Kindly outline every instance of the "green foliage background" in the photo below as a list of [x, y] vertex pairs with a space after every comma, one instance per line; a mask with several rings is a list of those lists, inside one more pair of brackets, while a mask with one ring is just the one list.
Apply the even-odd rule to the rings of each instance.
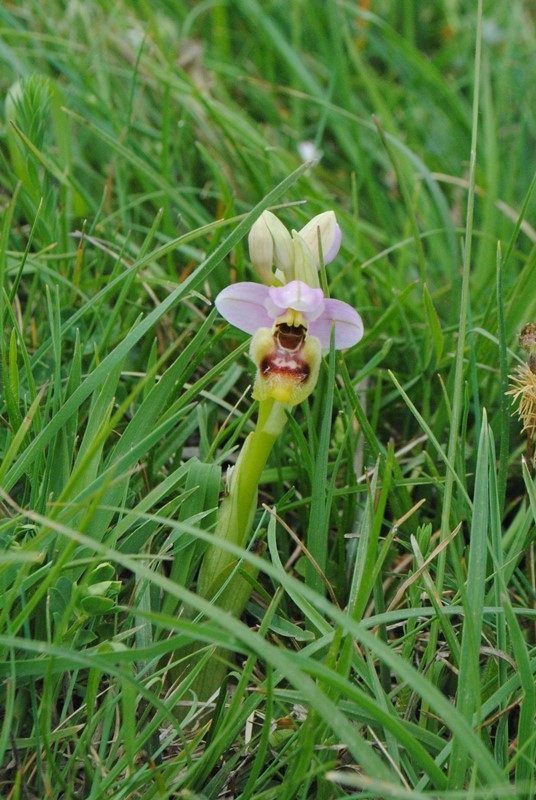
[[[534, 165], [536, 58], [533, 8], [523, 1], [348, 2], [230, 0], [225, 2], [32, 2], [0, 8], [0, 78], [5, 111], [0, 129], [1, 287], [0, 488], [0, 793], [7, 798], [344, 798], [532, 797], [536, 762], [534, 473], [505, 392], [512, 367], [523, 358], [516, 341], [520, 327], [536, 318]], [[294, 415], [263, 476], [255, 539], [267, 548], [237, 552], [237, 568], [256, 576], [251, 600], [241, 622], [194, 595], [197, 567], [212, 530], [224, 471], [254, 421], [246, 337], [223, 324], [211, 302], [230, 281], [252, 279], [244, 238], [257, 215], [268, 206], [294, 229], [322, 210], [334, 208], [344, 234], [341, 254], [327, 270], [330, 293], [355, 305], [366, 323], [362, 343], [324, 365], [316, 393]], [[226, 658], [233, 671], [207, 714], [190, 690], [205, 661]]]

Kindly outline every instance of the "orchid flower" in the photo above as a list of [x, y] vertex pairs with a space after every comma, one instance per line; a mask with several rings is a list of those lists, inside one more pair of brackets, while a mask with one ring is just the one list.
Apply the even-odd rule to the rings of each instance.
[[[216, 308], [226, 320], [252, 336], [250, 355], [258, 367], [253, 396], [260, 401], [255, 429], [249, 432], [234, 466], [228, 471], [225, 494], [219, 507], [213, 540], [203, 555], [197, 582], [198, 594], [239, 617], [250, 595], [254, 569], [247, 564], [235, 573], [236, 556], [220, 544], [226, 542], [244, 548], [251, 531], [257, 508], [259, 482], [270, 454], [288, 419], [288, 408], [304, 400], [316, 385], [323, 350], [329, 350], [332, 341], [337, 349], [351, 347], [363, 336], [363, 325], [358, 313], [347, 303], [326, 297], [320, 286], [318, 272], [320, 264], [332, 261], [340, 250], [341, 232], [332, 210], [316, 216], [301, 230], [290, 233], [272, 213], [265, 211], [253, 225], [249, 237], [249, 248], [252, 264], [263, 283], [242, 282], [226, 287], [215, 299]], [[212, 658], [203, 666], [195, 680], [194, 689], [199, 698], [206, 699], [222, 685], [226, 670], [224, 659]]]
[[291, 406], [300, 402], [308, 396], [317, 382], [322, 350], [329, 350], [332, 332], [336, 349], [349, 348], [363, 337], [363, 324], [357, 311], [345, 302], [325, 297], [319, 283], [318, 272], [321, 261], [326, 265], [335, 258], [340, 248], [341, 233], [333, 211], [327, 211], [314, 217], [298, 232], [289, 233], [282, 223], [271, 212], [265, 211], [252, 227], [249, 237], [249, 247], [252, 264], [264, 283], [240, 282], [227, 287], [216, 297], [215, 304], [221, 315], [237, 328], [253, 335], [249, 354], [258, 367], [253, 397], [261, 401], [270, 398]]

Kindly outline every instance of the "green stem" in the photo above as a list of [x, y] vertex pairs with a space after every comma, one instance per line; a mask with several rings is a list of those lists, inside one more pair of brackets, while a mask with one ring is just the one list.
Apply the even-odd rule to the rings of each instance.
[[286, 406], [272, 399], [260, 402], [256, 430], [248, 435], [237, 461], [228, 478], [227, 493], [220, 506], [214, 537], [215, 541], [206, 552], [200, 570], [197, 589], [199, 594], [210, 600], [226, 580], [236, 561], [235, 557], [220, 548], [219, 541], [231, 542], [241, 547], [245, 547], [252, 525], [257, 505], [259, 481], [271, 451], [286, 422]]
[[[237, 563], [236, 557], [220, 548], [220, 541], [226, 541], [245, 548], [251, 530], [257, 506], [259, 481], [273, 446], [284, 427], [287, 419], [287, 406], [272, 399], [260, 402], [256, 429], [248, 435], [237, 461], [228, 478], [227, 493], [219, 507], [214, 540], [203, 557], [196, 591], [204, 598], [211, 600], [237, 618], [241, 615], [248, 601], [257, 572], [247, 563], [229, 579]], [[226, 654], [221, 648], [217, 648], [195, 679], [191, 688], [200, 700], [206, 700], [220, 687], [224, 686], [228, 667]], [[183, 712], [178, 708], [179, 717]]]

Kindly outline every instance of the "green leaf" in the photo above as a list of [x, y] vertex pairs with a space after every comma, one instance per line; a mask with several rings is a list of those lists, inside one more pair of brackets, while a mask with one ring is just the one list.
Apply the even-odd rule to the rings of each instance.
[[[434, 364], [438, 366], [442, 357], [444, 345], [444, 336], [441, 328], [441, 324], [428, 289], [427, 285], [423, 283], [423, 297], [429, 333], [430, 333], [434, 348]], [[425, 342], [429, 342], [430, 340], [428, 335], [425, 335]]]

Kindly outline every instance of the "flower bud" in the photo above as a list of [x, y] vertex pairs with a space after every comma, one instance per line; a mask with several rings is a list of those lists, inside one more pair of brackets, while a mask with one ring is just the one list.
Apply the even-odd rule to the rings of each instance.
[[273, 240], [269, 230], [266, 225], [262, 215], [260, 216], [252, 226], [248, 236], [248, 244], [250, 256], [252, 264], [260, 279], [267, 284], [271, 284], [273, 279]]
[[292, 270], [294, 261], [294, 250], [291, 237], [288, 231], [281, 221], [273, 214], [269, 211], [265, 211], [262, 216], [267, 227], [272, 237], [273, 243], [273, 260], [276, 267], [287, 273]]
[[313, 255], [308, 245], [299, 233], [292, 231], [292, 239], [294, 247], [294, 276], [296, 280], [315, 288], [319, 287], [319, 280], [317, 267], [314, 261]]
[[251, 228], [248, 238], [249, 253], [254, 269], [264, 283], [270, 285], [274, 283], [273, 264], [285, 273], [292, 269], [294, 257], [294, 253], [291, 236], [278, 218], [269, 211], [265, 211], [256, 221]]
[[322, 260], [324, 264], [330, 263], [336, 256], [340, 248], [342, 234], [333, 211], [329, 210], [313, 217], [299, 232], [299, 236], [304, 240], [312, 254], [317, 268], [320, 264], [319, 237], [321, 242], [322, 252]]

